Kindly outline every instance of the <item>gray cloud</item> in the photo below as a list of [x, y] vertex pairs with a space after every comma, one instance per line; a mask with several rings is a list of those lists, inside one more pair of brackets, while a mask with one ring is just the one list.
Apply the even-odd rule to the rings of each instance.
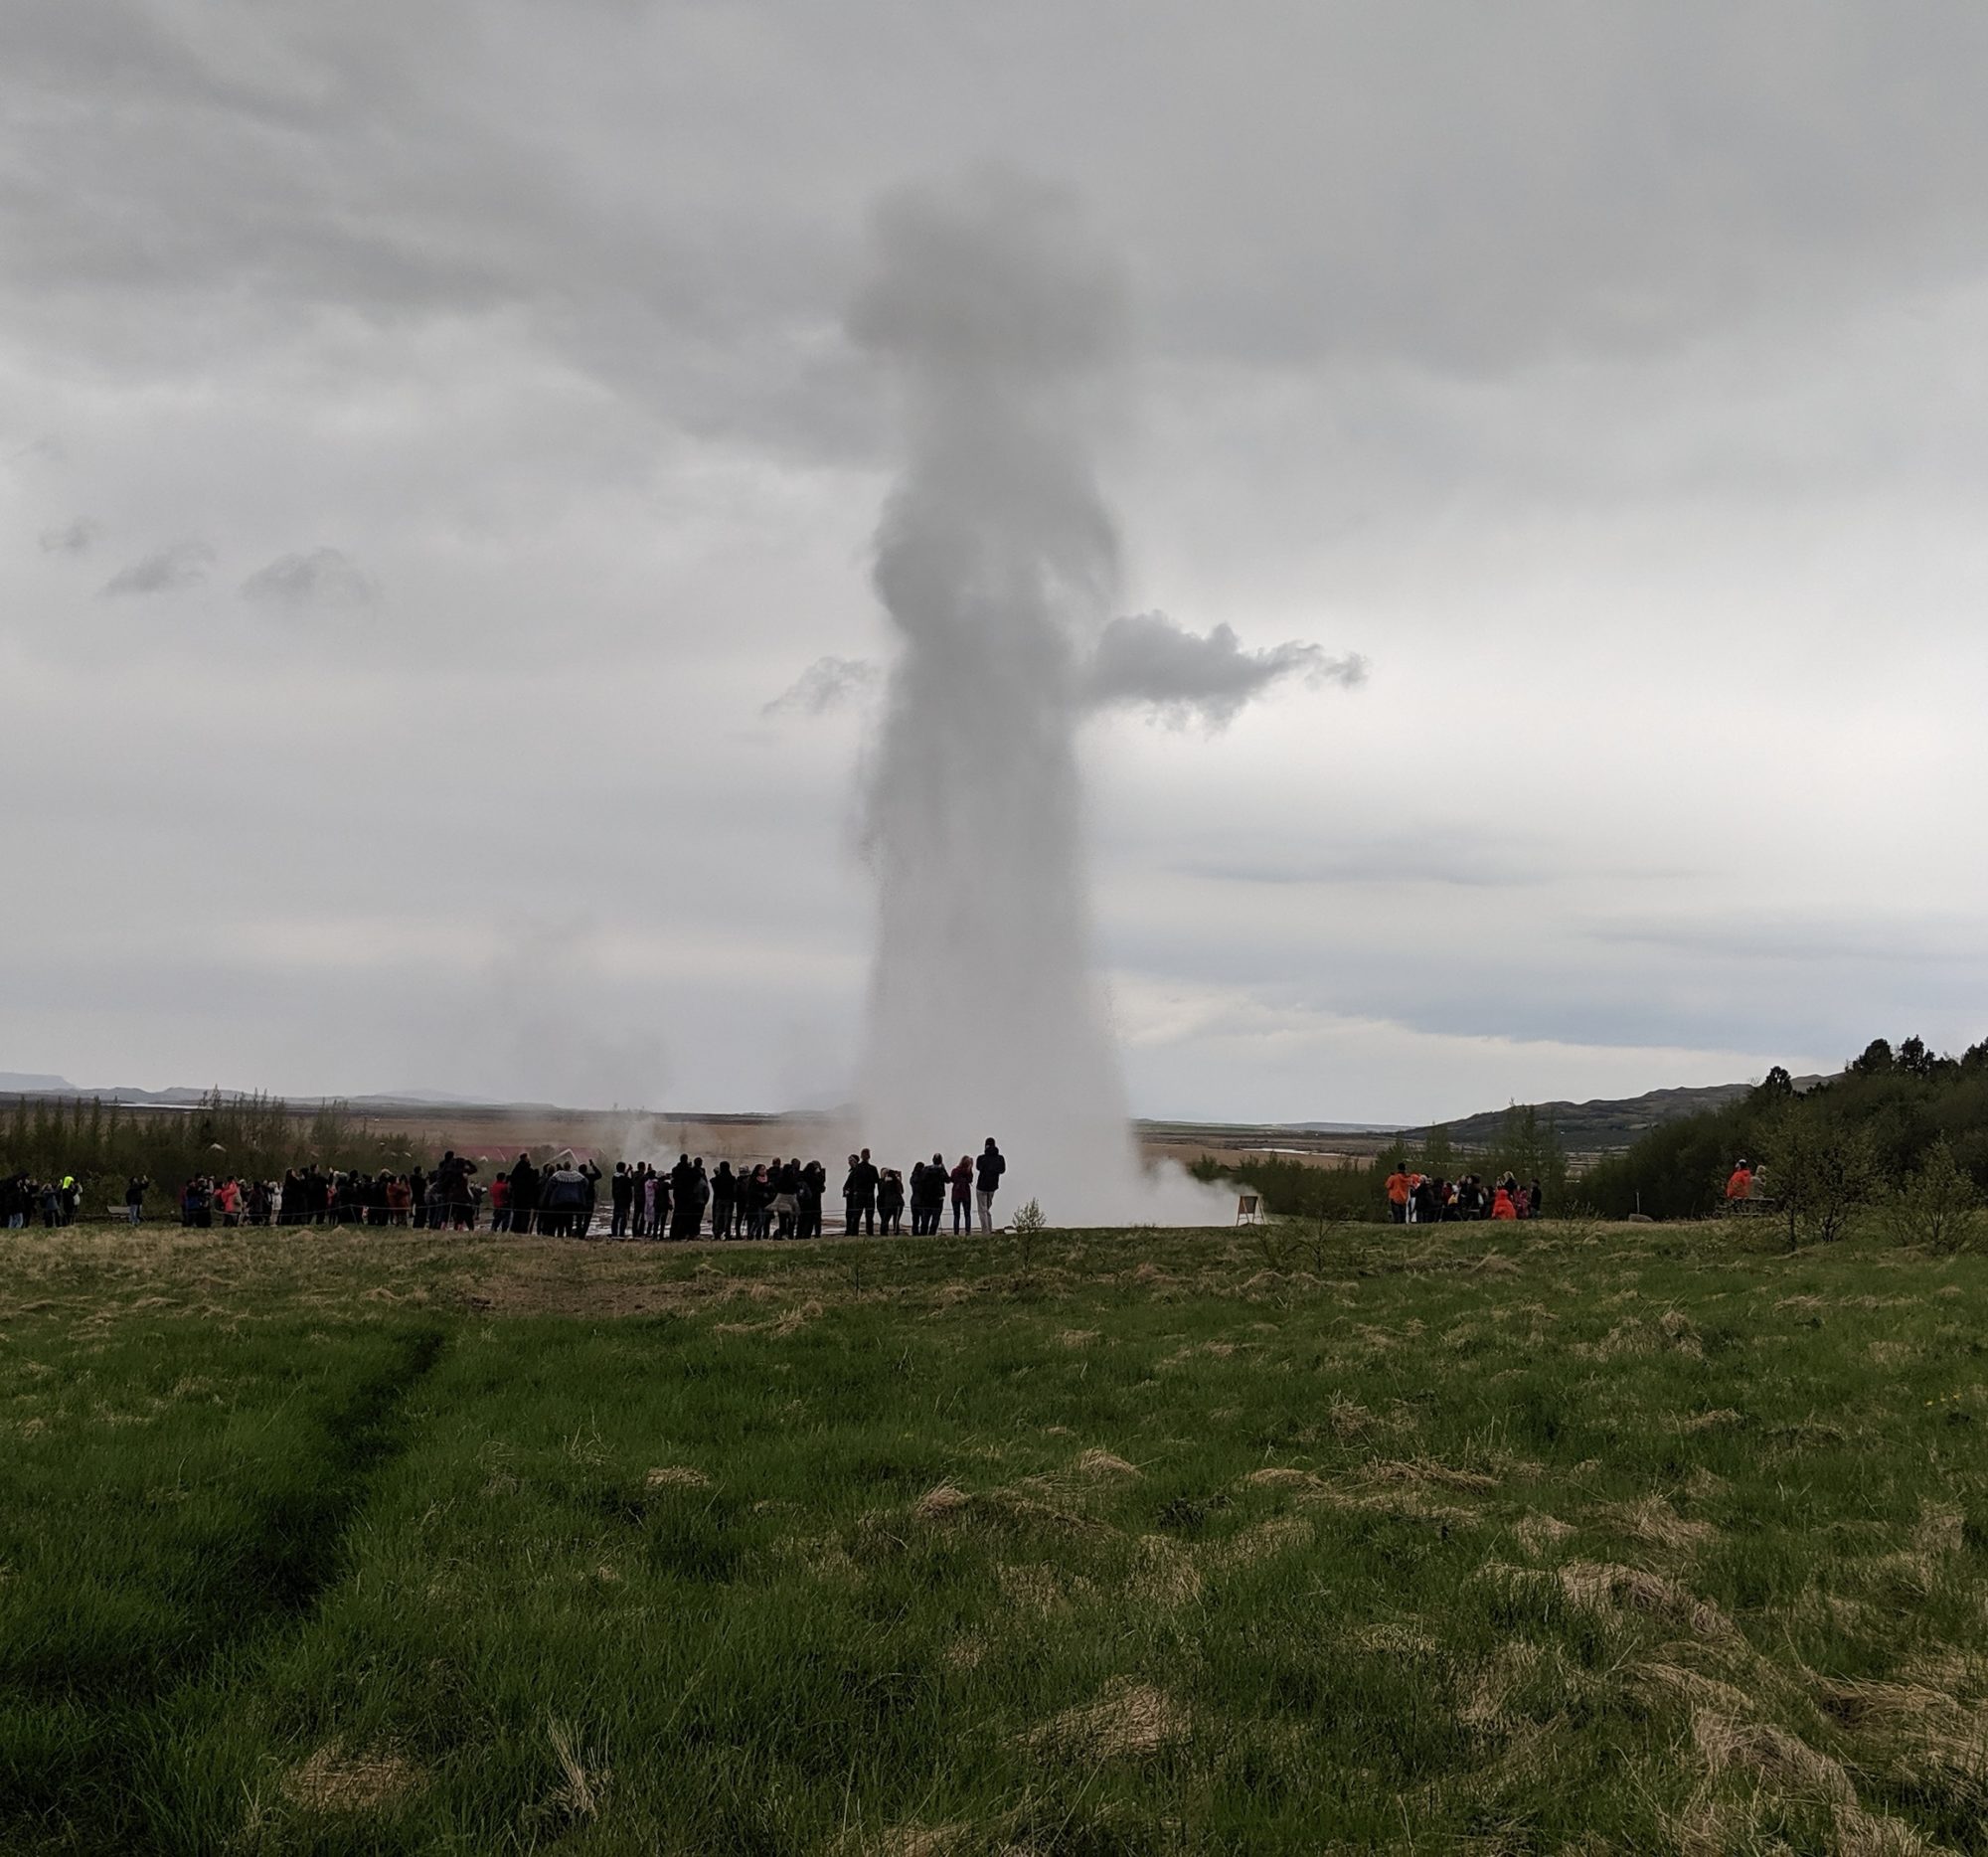
[[792, 713], [818, 717], [835, 708], [858, 701], [873, 691], [882, 676], [879, 667], [868, 660], [826, 655], [813, 662], [784, 692], [762, 706], [762, 714], [769, 716]]
[[[1259, 1018], [1129, 1047], [1137, 1106], [1347, 1119], [1731, 1076], [1860, 1048], [1874, 1030], [1971, 1043], [1983, 987], [1963, 954], [1988, 915], [1988, 868], [1962, 854], [1985, 780], [1987, 399], [1971, 387], [1988, 334], [1988, 13], [1935, 0], [1452, 9], [1438, 35], [1414, 9], [1270, 0], [1084, 8], [1034, 0], [907, 25], [902, 0], [684, 6], [387, 0], [13, 0], [0, 95], [0, 480], [17, 546], [0, 550], [8, 669], [49, 701], [16, 709], [13, 815], [29, 861], [67, 870], [76, 908], [51, 926], [29, 892], [0, 898], [9, 1039], [37, 1070], [362, 1091], [410, 1079], [543, 1097], [580, 1087], [594, 1036], [668, 1025], [686, 1096], [747, 1107], [784, 1092], [783, 1025], [821, 1024], [822, 1094], [848, 1086], [870, 913], [849, 864], [843, 732], [746, 726], [824, 643], [882, 662], [882, 616], [865, 575], [892, 398], [838, 324], [878, 188], [1004, 155], [1071, 186], [1127, 263], [1135, 415], [1098, 451], [1131, 606], [1232, 617], [1251, 645], [1319, 635], [1388, 644], [1367, 701], [1261, 702], [1212, 744], [1111, 726], [1083, 745], [1110, 958], [1146, 991], [1268, 989]], [[559, 906], [549, 873], [573, 838], [602, 845], [568, 1048], [513, 1049], [483, 980], [477, 926]], [[235, 597], [244, 574], [333, 534], [353, 561], [393, 573], [391, 657]], [[222, 551], [228, 599], [180, 593], [170, 626], [101, 623], [166, 607], [91, 595], [157, 539], [202, 536]], [[378, 820], [440, 817], [492, 852], [449, 865], [441, 908]], [[217, 872], [258, 911], [263, 979], [205, 944]], [[1869, 916], [1873, 871], [1952, 936], [1925, 945]], [[1257, 675], [1242, 642], [1188, 666], [1185, 701]], [[85, 509], [106, 526], [88, 554], [33, 547]], [[1283, 1008], [1309, 1002], [1322, 1030], [1284, 1046]], [[117, 901], [132, 884], [173, 907], [134, 919]], [[227, 715], [227, 728], [162, 729], [171, 714]], [[1541, 1056], [1472, 1041], [1571, 1040]]]
[[101, 525], [87, 517], [78, 517], [65, 524], [44, 529], [39, 536], [39, 547], [43, 553], [76, 555], [88, 552], [101, 530]]
[[1232, 627], [1220, 623], [1206, 634], [1193, 633], [1158, 611], [1114, 618], [1104, 626], [1080, 686], [1084, 700], [1095, 707], [1145, 707], [1176, 728], [1197, 720], [1211, 731], [1223, 729], [1246, 706], [1281, 681], [1297, 677], [1313, 686], [1358, 687], [1367, 677], [1367, 661], [1357, 653], [1334, 658], [1316, 644], [1293, 641], [1258, 650], [1245, 649]]
[[144, 595], [182, 591], [203, 583], [215, 558], [213, 549], [201, 541], [189, 540], [167, 545], [119, 570], [99, 591], [106, 596]]
[[379, 589], [348, 555], [335, 548], [321, 547], [308, 552], [293, 552], [276, 558], [244, 581], [240, 590], [243, 597], [256, 604], [297, 612], [310, 608], [351, 610], [377, 604]]

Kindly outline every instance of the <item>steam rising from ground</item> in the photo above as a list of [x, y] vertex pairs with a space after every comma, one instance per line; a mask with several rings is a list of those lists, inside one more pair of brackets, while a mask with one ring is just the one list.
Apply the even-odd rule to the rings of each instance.
[[1092, 440], [1106, 412], [1123, 338], [1119, 281], [1072, 204], [1060, 196], [1010, 176], [983, 175], [952, 191], [903, 193], [878, 213], [871, 275], [850, 315], [851, 334], [892, 372], [904, 430], [905, 465], [876, 535], [875, 586], [902, 638], [869, 794], [869, 842], [880, 882], [880, 928], [861, 1093], [867, 1137], [882, 1155], [956, 1157], [993, 1134], [1011, 1158], [1003, 1207], [1036, 1197], [1054, 1224], [1208, 1220], [1223, 1200], [1176, 1173], [1165, 1184], [1140, 1172], [1093, 961], [1076, 741], [1086, 664], [1111, 606], [1117, 579], [1117, 538], [1092, 476]]

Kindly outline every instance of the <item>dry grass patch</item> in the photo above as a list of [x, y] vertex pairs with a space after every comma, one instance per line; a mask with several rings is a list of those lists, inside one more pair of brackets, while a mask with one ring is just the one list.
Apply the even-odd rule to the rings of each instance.
[[1527, 1551], [1536, 1555], [1541, 1554], [1576, 1533], [1576, 1528], [1546, 1513], [1536, 1511], [1529, 1513], [1514, 1526], [1513, 1532]]
[[1093, 1703], [1066, 1711], [1026, 1735], [1025, 1742], [1033, 1751], [1075, 1753], [1093, 1760], [1149, 1757], [1187, 1740], [1193, 1727], [1187, 1711], [1165, 1692], [1149, 1684], [1121, 1681], [1109, 1685]]
[[1783, 1797], [1818, 1799], [1836, 1804], [1855, 1805], [1856, 1791], [1842, 1766], [1787, 1731], [1769, 1723], [1739, 1721], [1708, 1708], [1694, 1713], [1692, 1725], [1693, 1743], [1711, 1777], [1736, 1770]]
[[1134, 1543], [1133, 1563], [1127, 1588], [1134, 1600], [1171, 1608], [1198, 1602], [1203, 1592], [1203, 1576], [1192, 1554], [1165, 1536], [1144, 1535]]
[[1679, 1516], [1665, 1497], [1654, 1493], [1635, 1502], [1604, 1504], [1599, 1512], [1615, 1531], [1642, 1542], [1671, 1549], [1694, 1548], [1718, 1537], [1719, 1531], [1710, 1523], [1688, 1520]]
[[996, 1577], [1004, 1602], [1015, 1610], [1042, 1618], [1068, 1609], [1073, 1598], [1085, 1596], [1093, 1591], [1088, 1582], [1073, 1576], [1068, 1582], [1053, 1569], [1043, 1564], [1013, 1565], [1003, 1563], [996, 1567]]
[[1272, 1518], [1243, 1529], [1212, 1551], [1210, 1558], [1217, 1567], [1227, 1570], [1251, 1566], [1297, 1547], [1309, 1545], [1315, 1536], [1311, 1522], [1294, 1516]]
[[319, 1749], [285, 1775], [280, 1786], [286, 1797], [309, 1810], [328, 1812], [376, 1812], [404, 1801], [428, 1783], [425, 1772], [393, 1749], [374, 1749], [348, 1753], [336, 1740]]
[[1592, 1612], [1639, 1612], [1706, 1638], [1730, 1636], [1733, 1625], [1713, 1603], [1696, 1597], [1658, 1574], [1617, 1564], [1574, 1561], [1557, 1569], [1557, 1578], [1570, 1604]]
[[1498, 1479], [1490, 1474], [1459, 1469], [1424, 1458], [1409, 1460], [1379, 1460], [1362, 1466], [1359, 1475], [1366, 1481], [1399, 1485], [1431, 1486], [1463, 1491], [1483, 1491], [1498, 1487]]
[[672, 1487], [697, 1488], [710, 1487], [711, 1479], [707, 1473], [693, 1466], [680, 1464], [651, 1467], [646, 1473], [645, 1486], [651, 1490]]
[[571, 1819], [590, 1819], [597, 1814], [612, 1773], [597, 1754], [581, 1747], [572, 1726], [556, 1720], [548, 1722], [548, 1737], [562, 1777], [550, 1800], [553, 1809]]

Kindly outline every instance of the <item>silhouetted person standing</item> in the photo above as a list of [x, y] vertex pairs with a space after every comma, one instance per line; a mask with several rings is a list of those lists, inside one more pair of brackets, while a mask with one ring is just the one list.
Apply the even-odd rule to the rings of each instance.
[[847, 1210], [846, 1230], [854, 1236], [861, 1225], [869, 1235], [875, 1235], [877, 1191], [880, 1175], [868, 1149], [864, 1148], [859, 1156], [852, 1156], [844, 1191]]
[[992, 1205], [1007, 1164], [993, 1137], [988, 1137], [976, 1166], [976, 1200], [982, 1233], [992, 1233]]
[[696, 1172], [688, 1155], [680, 1153], [680, 1159], [670, 1171], [672, 1213], [671, 1238], [681, 1240], [695, 1237], [701, 1220], [701, 1210], [698, 1197]]
[[534, 1231], [540, 1200], [540, 1174], [526, 1154], [520, 1153], [510, 1173], [511, 1201], [511, 1226], [514, 1231], [529, 1234]]

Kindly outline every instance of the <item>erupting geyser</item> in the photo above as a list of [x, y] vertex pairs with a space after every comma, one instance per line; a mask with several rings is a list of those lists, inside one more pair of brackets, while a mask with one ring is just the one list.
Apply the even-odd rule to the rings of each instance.
[[898, 392], [906, 460], [877, 532], [875, 586], [901, 636], [868, 796], [868, 840], [880, 884], [880, 926], [860, 1094], [867, 1139], [889, 1156], [957, 1155], [994, 1134], [1012, 1158], [1004, 1211], [1033, 1196], [1055, 1224], [1205, 1220], [1225, 1203], [1176, 1171], [1164, 1183], [1139, 1168], [1092, 954], [1076, 733], [1086, 698], [1082, 679], [1117, 590], [1117, 536], [1094, 481], [1092, 450], [1122, 346], [1119, 281], [1072, 203], [1016, 177], [987, 175], [955, 190], [902, 194], [878, 213], [872, 272], [850, 316], [853, 337], [888, 366]]

